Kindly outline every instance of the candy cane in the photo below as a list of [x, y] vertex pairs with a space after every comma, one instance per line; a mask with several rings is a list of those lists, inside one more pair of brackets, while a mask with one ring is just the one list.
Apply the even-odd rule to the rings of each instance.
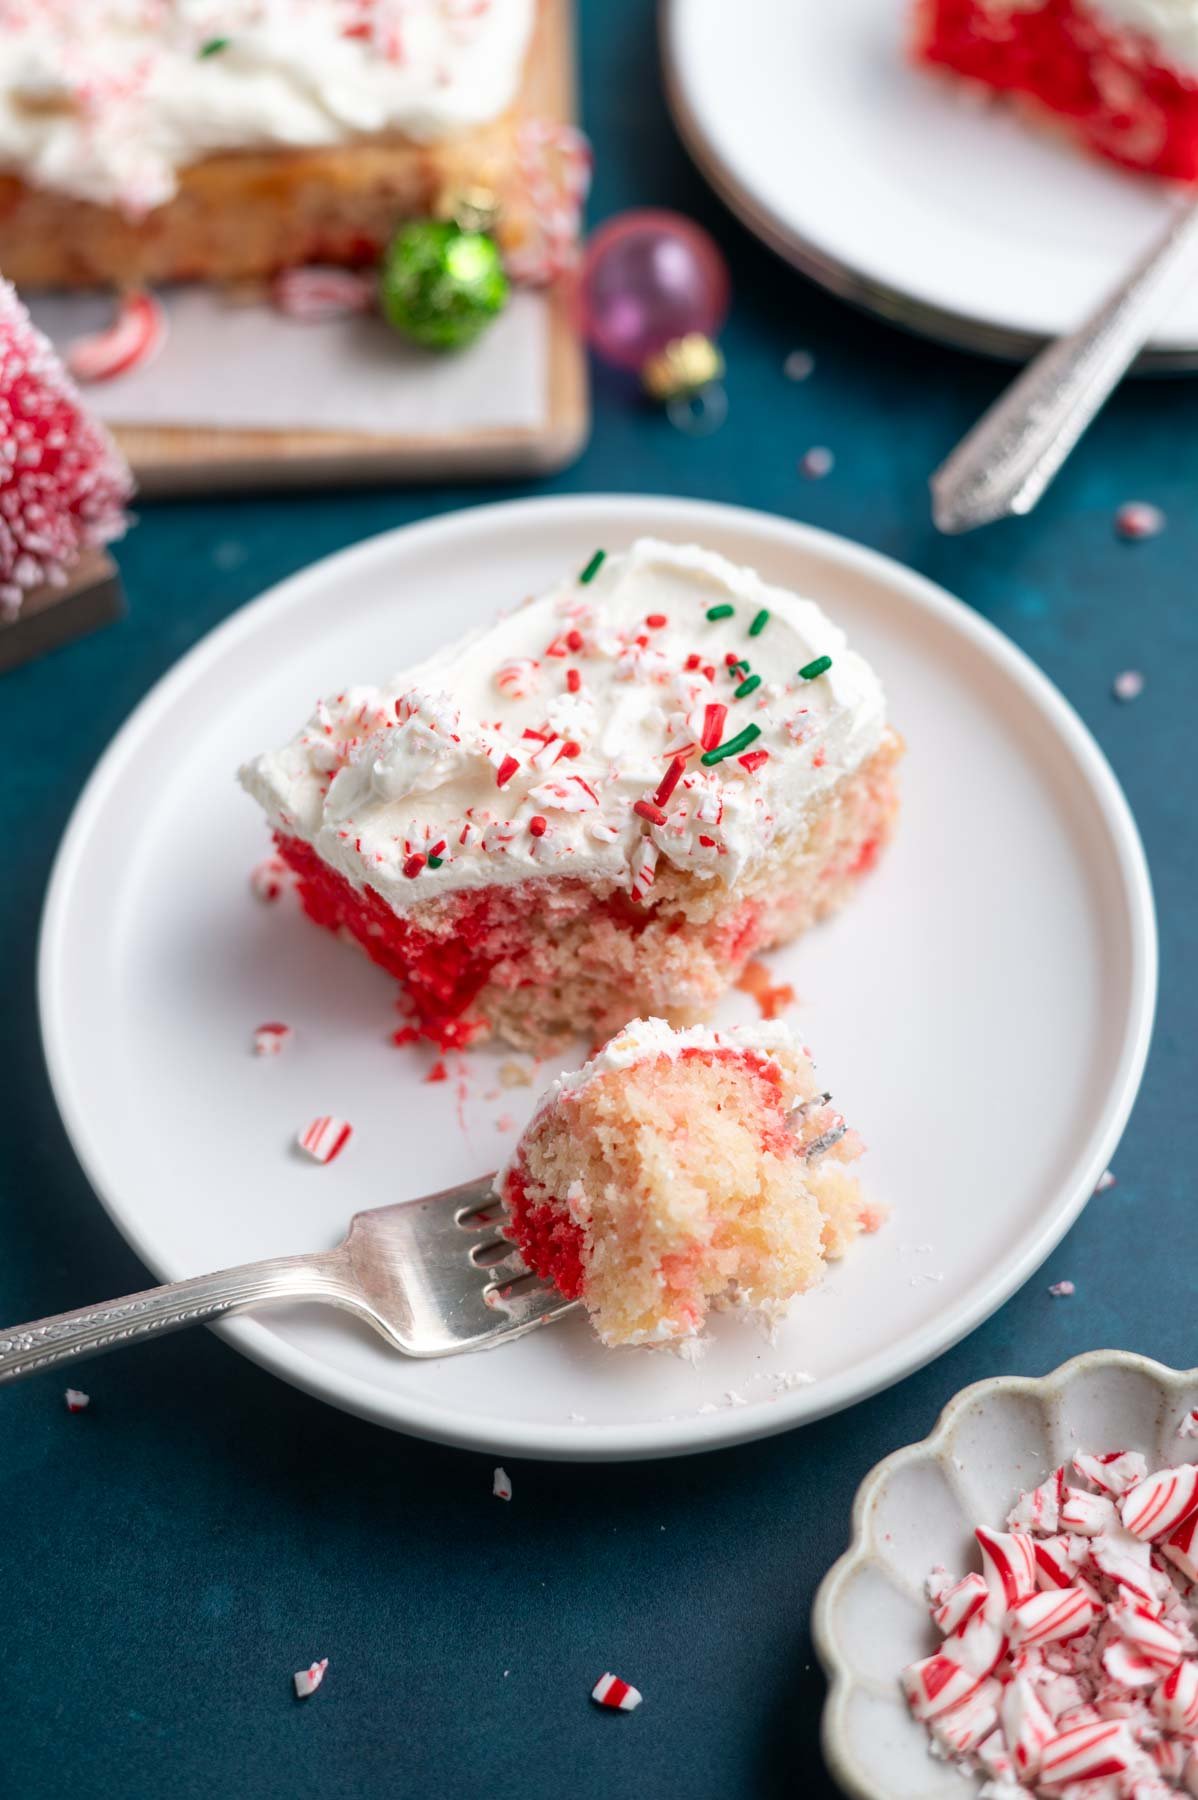
[[376, 285], [373, 278], [354, 271], [335, 267], [303, 266], [283, 270], [275, 278], [271, 287], [271, 300], [276, 310], [288, 317], [305, 322], [318, 322], [363, 314], [372, 310], [376, 302]]
[[1152, 1539], [1167, 1536], [1198, 1507], [1198, 1465], [1184, 1464], [1177, 1467], [1158, 1471], [1136, 1485], [1122, 1500], [1121, 1514], [1124, 1527], [1137, 1538]]
[[148, 364], [160, 353], [167, 337], [167, 319], [159, 301], [146, 290], [129, 290], [121, 296], [114, 321], [103, 330], [72, 341], [65, 353], [65, 364], [78, 381], [88, 383], [104, 381]]
[[545, 119], [529, 119], [520, 126], [516, 138], [517, 164], [532, 214], [532, 237], [504, 252], [507, 269], [515, 281], [539, 287], [550, 283], [574, 266], [583, 207], [589, 190], [594, 157], [586, 137], [573, 126]]

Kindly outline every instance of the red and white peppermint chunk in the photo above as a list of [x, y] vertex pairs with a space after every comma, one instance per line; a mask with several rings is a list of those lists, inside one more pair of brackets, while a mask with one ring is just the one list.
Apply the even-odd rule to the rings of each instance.
[[321, 1685], [328, 1667], [328, 1657], [311, 1663], [307, 1668], [296, 1672], [293, 1677], [296, 1696], [300, 1698], [309, 1697]]
[[943, 1634], [947, 1635], [960, 1631], [977, 1611], [984, 1606], [989, 1592], [983, 1576], [975, 1570], [944, 1591], [932, 1613], [933, 1620]]
[[1036, 1687], [1028, 1679], [1017, 1675], [1004, 1690], [1000, 1705], [1000, 1718], [1006, 1744], [1016, 1775], [1022, 1780], [1034, 1777], [1038, 1772], [1043, 1748], [1056, 1734], [1056, 1726]]
[[257, 1026], [254, 1035], [254, 1051], [257, 1056], [271, 1056], [279, 1054], [285, 1047], [293, 1035], [292, 1028], [284, 1023], [274, 1022]]
[[352, 1126], [346, 1121], [330, 1116], [321, 1116], [314, 1119], [300, 1134], [297, 1140], [300, 1148], [315, 1161], [322, 1164], [329, 1164], [340, 1154], [352, 1136]]
[[1110, 1536], [1102, 1534], [1090, 1541], [1090, 1555], [1095, 1568], [1119, 1586], [1139, 1598], [1151, 1603], [1159, 1600], [1162, 1586], [1168, 1587], [1167, 1579], [1160, 1577], [1152, 1567], [1149, 1546], [1121, 1530]]
[[1041, 1589], [1066, 1588], [1074, 1585], [1079, 1571], [1089, 1551], [1088, 1540], [1062, 1533], [1035, 1541], [1034, 1547], [1037, 1581]]
[[511, 1481], [506, 1472], [500, 1465], [494, 1468], [492, 1492], [494, 1497], [504, 1501], [511, 1501], [513, 1492]]
[[1111, 1624], [1119, 1634], [1157, 1674], [1170, 1670], [1180, 1661], [1184, 1648], [1181, 1636], [1144, 1603], [1126, 1595], [1109, 1608], [1108, 1617]]
[[288, 867], [279, 856], [271, 856], [258, 863], [251, 873], [250, 880], [251, 890], [256, 898], [266, 903], [273, 903], [281, 897], [291, 879]]
[[987, 1610], [993, 1617], [1036, 1592], [1036, 1585], [1034, 1550], [1031, 1538], [1022, 1531], [1003, 1533], [984, 1527], [977, 1527], [975, 1536], [981, 1550], [984, 1575], [990, 1595]]
[[1076, 1636], [1086, 1631], [1096, 1617], [1097, 1608], [1089, 1592], [1080, 1586], [1066, 1589], [1038, 1592], [1023, 1599], [1009, 1610], [1006, 1626], [1011, 1645], [1034, 1647]]
[[1121, 1720], [1082, 1723], [1060, 1733], [1044, 1746], [1040, 1767], [1040, 1780], [1058, 1787], [1071, 1782], [1090, 1781], [1126, 1773], [1136, 1760], [1136, 1747], [1126, 1724]]
[[643, 1697], [639, 1690], [609, 1672], [602, 1675], [593, 1689], [591, 1696], [594, 1701], [602, 1706], [623, 1711], [634, 1711], [642, 1702]]
[[1073, 1467], [1077, 1474], [1105, 1494], [1120, 1497], [1144, 1480], [1148, 1473], [1146, 1460], [1141, 1453], [1132, 1451], [1115, 1451], [1096, 1456], [1079, 1451], [1073, 1458]]
[[1160, 1546], [1162, 1554], [1179, 1569], [1189, 1582], [1198, 1583], [1198, 1509], [1176, 1528]]
[[541, 672], [539, 662], [530, 658], [512, 658], [501, 664], [495, 673], [494, 682], [499, 691], [509, 699], [518, 700], [532, 697], [539, 691], [541, 684]]
[[275, 278], [271, 288], [271, 300], [276, 309], [287, 317], [311, 324], [363, 314], [372, 310], [376, 302], [376, 286], [371, 278], [357, 271], [331, 266], [309, 265], [282, 270]]
[[1198, 1465], [1184, 1464], [1155, 1472], [1132, 1488], [1123, 1499], [1120, 1513], [1124, 1527], [1136, 1537], [1151, 1540], [1168, 1536], [1198, 1507]]
[[1159, 1677], [1160, 1671], [1135, 1648], [1124, 1640], [1116, 1637], [1107, 1644], [1101, 1654], [1102, 1667], [1108, 1677], [1118, 1688], [1133, 1692], [1151, 1687]]
[[988, 1677], [964, 1702], [930, 1721], [932, 1737], [951, 1755], [965, 1756], [971, 1753], [991, 1734], [998, 1722], [1002, 1685], [996, 1680]]
[[1058, 1521], [1062, 1530], [1089, 1537], [1118, 1530], [1119, 1518], [1113, 1502], [1104, 1495], [1090, 1493], [1079, 1488], [1065, 1488]]
[[635, 902], [644, 901], [653, 886], [659, 854], [658, 846], [647, 837], [640, 840], [631, 859], [631, 884], [630, 897]]
[[1198, 1736], [1198, 1664], [1189, 1660], [1179, 1662], [1159, 1683], [1150, 1698], [1151, 1710], [1164, 1729], [1190, 1736]]
[[927, 1721], [960, 1705], [978, 1691], [985, 1678], [969, 1671], [945, 1654], [937, 1654], [908, 1666], [901, 1675], [901, 1683], [912, 1712], [917, 1719]]
[[987, 1615], [988, 1602], [974, 1611], [954, 1633], [945, 1640], [945, 1651], [971, 1673], [980, 1677], [990, 1674], [1001, 1660], [1007, 1649], [1007, 1640], [1001, 1615], [993, 1618]]
[[72, 342], [65, 352], [66, 365], [76, 380], [85, 383], [104, 381], [148, 364], [157, 356], [166, 341], [167, 321], [161, 304], [150, 292], [138, 289], [128, 291], [119, 299], [115, 318], [108, 327]]
[[1120, 537], [1130, 540], [1139, 540], [1156, 536], [1165, 529], [1166, 518], [1162, 509], [1150, 502], [1130, 501], [1120, 505], [1115, 514], [1115, 530]]
[[64, 1402], [69, 1413], [76, 1413], [86, 1410], [90, 1403], [90, 1396], [85, 1392], [68, 1387], [64, 1394]]
[[1057, 1469], [1036, 1489], [1023, 1493], [1007, 1517], [1008, 1528], [1048, 1533], [1057, 1531], [1060, 1506], [1064, 1490], [1064, 1466]]

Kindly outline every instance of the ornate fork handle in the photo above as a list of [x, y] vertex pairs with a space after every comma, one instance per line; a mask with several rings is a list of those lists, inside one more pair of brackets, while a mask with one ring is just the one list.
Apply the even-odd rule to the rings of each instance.
[[1188, 201], [1177, 210], [1163, 234], [1081, 328], [1044, 349], [988, 410], [931, 478], [934, 520], [941, 532], [960, 533], [1011, 514], [1026, 514], [1036, 504], [1193, 269], [1198, 240], [1198, 202]]
[[0, 1382], [15, 1380], [39, 1370], [105, 1352], [131, 1342], [274, 1302], [320, 1300], [346, 1305], [353, 1303], [354, 1291], [343, 1249], [327, 1252], [271, 1259], [169, 1284], [16, 1327], [0, 1328]]

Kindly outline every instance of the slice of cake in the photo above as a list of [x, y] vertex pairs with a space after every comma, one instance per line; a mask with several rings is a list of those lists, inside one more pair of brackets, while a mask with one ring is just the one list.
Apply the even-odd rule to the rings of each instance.
[[821, 1278], [827, 1258], [840, 1256], [864, 1225], [876, 1222], [845, 1167], [863, 1148], [819, 1090], [809, 1056], [778, 1023], [717, 1031], [702, 1026], [674, 1033], [663, 1020], [650, 1018], [632, 1022], [580, 1071], [554, 1081], [495, 1186], [511, 1218], [509, 1231], [530, 1269], [585, 1305], [600, 1337], [608, 1345], [670, 1342], [698, 1335], [712, 1306], [741, 1305], [774, 1317]]
[[684, 1024], [704, 1017], [752, 956], [791, 937], [844, 901], [888, 837], [896, 810], [897, 738], [887, 728], [879, 680], [819, 608], [706, 550], [643, 539], [622, 555], [595, 554], [580, 572], [483, 630], [380, 686], [351, 687], [329, 697], [287, 747], [247, 764], [240, 778], [265, 810], [306, 912], [318, 923], [355, 941], [402, 983], [411, 1030], [448, 1049], [496, 1034], [518, 1047], [544, 1051], [580, 1032], [599, 1042], [637, 1010]]
[[20, 286], [124, 285], [175, 279], [241, 279], [307, 263], [374, 262], [401, 219], [434, 214], [447, 193], [482, 184], [504, 201], [515, 176], [513, 107], [535, 18], [536, 0], [114, 0], [0, 0], [0, 269]]
[[1128, 167], [1186, 181], [1198, 180], [1198, 5], [1195, 0], [917, 0], [915, 46], [916, 59], [1010, 95], [1059, 122], [1092, 151]]

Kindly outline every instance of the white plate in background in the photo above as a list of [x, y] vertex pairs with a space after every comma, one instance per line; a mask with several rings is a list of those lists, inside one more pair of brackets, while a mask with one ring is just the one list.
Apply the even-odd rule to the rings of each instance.
[[[863, 1179], [893, 1217], [798, 1305], [772, 1345], [743, 1319], [719, 1318], [711, 1351], [694, 1366], [666, 1354], [603, 1351], [579, 1316], [494, 1352], [433, 1362], [405, 1360], [344, 1314], [314, 1307], [278, 1309], [218, 1327], [237, 1348], [302, 1388], [382, 1424], [458, 1444], [567, 1459], [651, 1456], [708, 1448], [775, 1432], [850, 1404], [926, 1362], [978, 1323], [1039, 1265], [1083, 1206], [1121, 1133], [1144, 1067], [1155, 997], [1156, 931], [1143, 851], [1121, 792], [1094, 741], [1055, 689], [1003, 636], [946, 593], [883, 557], [782, 518], [702, 502], [617, 496], [528, 500], [465, 511], [392, 532], [313, 565], [236, 614], [194, 648], [145, 699], [110, 746], [77, 805], [53, 872], [40, 947], [40, 1009], [51, 1079], [72, 1142], [113, 1222], [163, 1280], [334, 1243], [354, 1210], [442, 1189], [497, 1165], [533, 1104], [531, 1088], [499, 1089], [500, 1050], [472, 1053], [463, 1076], [429, 1086], [430, 1053], [392, 1047], [394, 983], [284, 902], [266, 907], [250, 897], [247, 874], [268, 846], [262, 817], [233, 780], [240, 760], [291, 735], [320, 692], [386, 675], [586, 561], [644, 534], [704, 543], [820, 600], [880, 671], [906, 742], [903, 815], [894, 845], [844, 913], [771, 960], [802, 1000], [794, 1018], [828, 1085], [871, 1145]], [[336, 1164], [318, 1168], [293, 1154], [295, 1131], [322, 1112], [348, 1118], [356, 1136]], [[253, 1027], [271, 1018], [292, 1024], [296, 1039], [277, 1059], [250, 1055]], [[749, 1018], [750, 1002], [735, 994], [719, 1017]]]
[[[1161, 230], [1176, 197], [1169, 186], [1088, 157], [1060, 133], [1030, 124], [1006, 103], [978, 101], [947, 77], [912, 67], [905, 50], [913, 0], [835, 0], [834, 4], [771, 0], [661, 0], [661, 40], [668, 92], [675, 119], [695, 161], [728, 205], [774, 249], [831, 290], [923, 333], [970, 348], [1016, 357], [1074, 328]], [[1194, 284], [1153, 338], [1146, 360], [1168, 367], [1198, 366], [1198, 284]]]

